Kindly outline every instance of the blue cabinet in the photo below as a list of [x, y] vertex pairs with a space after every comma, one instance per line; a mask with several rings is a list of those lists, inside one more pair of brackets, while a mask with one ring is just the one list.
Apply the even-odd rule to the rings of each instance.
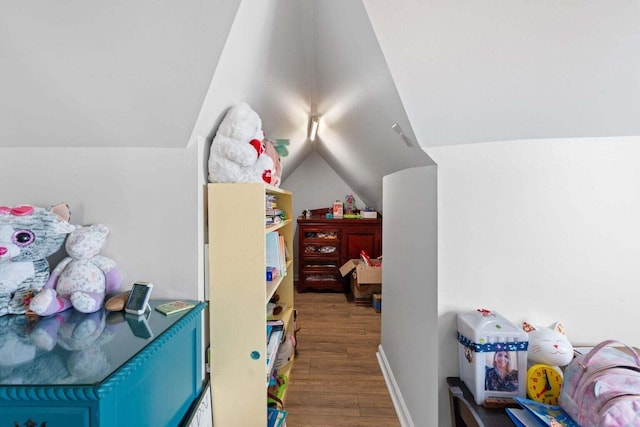
[[152, 310], [141, 317], [120, 313], [101, 312], [85, 314], [70, 310], [32, 322], [25, 316], [0, 316], [0, 354], [6, 353], [10, 356], [0, 361], [0, 426], [28, 425], [53, 427], [70, 426], [114, 427], [123, 425], [140, 426], [178, 426], [202, 390], [203, 383], [202, 313], [206, 304], [195, 302], [194, 309], [168, 316], [158, 313], [152, 307], [166, 301], [151, 301]]

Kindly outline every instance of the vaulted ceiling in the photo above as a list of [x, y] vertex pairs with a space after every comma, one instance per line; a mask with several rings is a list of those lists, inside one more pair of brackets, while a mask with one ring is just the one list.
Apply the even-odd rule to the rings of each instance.
[[[430, 146], [518, 139], [633, 135], [640, 134], [640, 110], [635, 105], [640, 97], [640, 2], [583, 2], [527, 1], [465, 3], [440, 0], [225, 0], [85, 2], [81, 0], [16, 2], [2, 0], [0, 23], [0, 146], [160, 147], [185, 148], [196, 134], [210, 139], [226, 108], [239, 101], [248, 101], [261, 116], [268, 137], [290, 139], [290, 156], [284, 159], [285, 178], [312, 152], [316, 150], [353, 190], [376, 201], [381, 197], [381, 177], [397, 170], [433, 163], [426, 153]], [[309, 115], [320, 115], [319, 138], [313, 143], [306, 138]], [[418, 147], [409, 147], [391, 128], [396, 122]]]

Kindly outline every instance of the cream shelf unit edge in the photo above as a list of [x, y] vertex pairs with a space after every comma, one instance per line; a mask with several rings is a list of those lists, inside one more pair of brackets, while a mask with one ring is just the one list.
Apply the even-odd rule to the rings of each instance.
[[[212, 396], [212, 409], [215, 425], [232, 426], [262, 427], [266, 425], [267, 410], [266, 335], [267, 302], [277, 291], [281, 303], [286, 304], [286, 308], [278, 317], [285, 321], [285, 330], [293, 333], [294, 290], [293, 283], [293, 261], [287, 260], [287, 273], [270, 282], [266, 281], [266, 252], [265, 237], [267, 232], [277, 230], [284, 238], [291, 259], [293, 252], [294, 227], [292, 207], [292, 192], [258, 183], [213, 183], [207, 185], [208, 201], [210, 316], [210, 353]], [[278, 207], [285, 212], [287, 219], [278, 225], [265, 226], [265, 197], [268, 193], [277, 196]]]

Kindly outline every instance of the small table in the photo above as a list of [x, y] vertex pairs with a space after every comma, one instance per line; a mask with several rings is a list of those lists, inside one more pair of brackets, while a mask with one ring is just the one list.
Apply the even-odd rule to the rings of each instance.
[[457, 377], [447, 377], [447, 383], [449, 387], [449, 393], [452, 423], [453, 427], [513, 427], [514, 424], [507, 414], [504, 408], [487, 408], [481, 405], [476, 404], [472, 394], [462, 380]]

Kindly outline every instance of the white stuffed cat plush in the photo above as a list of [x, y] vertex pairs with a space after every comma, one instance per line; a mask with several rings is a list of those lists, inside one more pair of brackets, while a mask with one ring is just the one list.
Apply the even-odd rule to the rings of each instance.
[[527, 357], [529, 365], [540, 363], [549, 365], [562, 367], [570, 363], [573, 357], [573, 347], [566, 336], [564, 329], [561, 323], [557, 322], [548, 327], [543, 327], [535, 326], [525, 321], [523, 324], [523, 330], [528, 333], [528, 346]]

